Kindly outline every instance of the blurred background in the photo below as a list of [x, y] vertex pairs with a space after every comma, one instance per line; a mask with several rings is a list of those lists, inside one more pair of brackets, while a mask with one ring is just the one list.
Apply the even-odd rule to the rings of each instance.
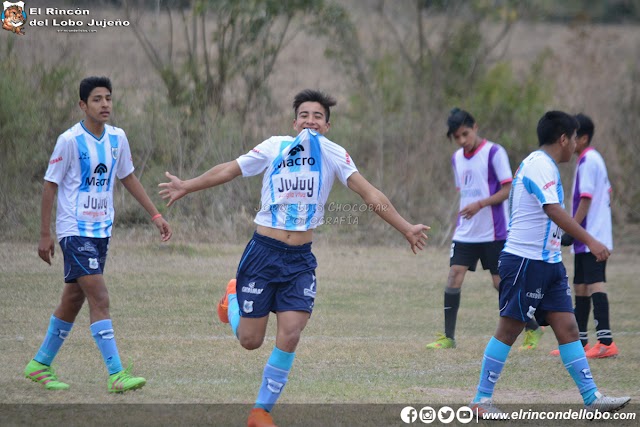
[[[111, 123], [126, 130], [131, 146], [137, 175], [182, 239], [205, 242], [238, 242], [250, 236], [259, 199], [261, 178], [238, 179], [222, 187], [192, 194], [167, 210], [156, 191], [167, 170], [185, 179], [199, 175], [218, 163], [234, 159], [273, 134], [293, 134], [292, 97], [304, 88], [319, 89], [337, 97], [338, 105], [332, 109], [329, 138], [347, 149], [363, 175], [389, 196], [406, 219], [431, 225], [431, 245], [448, 245], [458, 204], [449, 159], [458, 146], [446, 139], [446, 120], [452, 107], [466, 109], [477, 118], [479, 135], [506, 147], [514, 173], [523, 158], [538, 147], [535, 130], [538, 119], [548, 109], [589, 114], [597, 125], [593, 145], [604, 155], [613, 189], [615, 243], [640, 244], [640, 187], [635, 181], [640, 165], [637, 142], [640, 129], [640, 4], [637, 0], [467, 0], [341, 0], [149, 0], [35, 1], [24, 1], [29, 21], [49, 19], [47, 26], [26, 25], [24, 37], [0, 30], [0, 239], [38, 241], [42, 178], [58, 135], [84, 117], [78, 106], [79, 80], [90, 75], [107, 75], [113, 82], [114, 110]], [[335, 223], [318, 228], [318, 237], [367, 244], [405, 244], [388, 225], [369, 212], [326, 211]], [[148, 224], [148, 214], [120, 187], [116, 194], [116, 230]], [[358, 196], [337, 184], [330, 199], [335, 205], [360, 202]], [[63, 32], [70, 26], [53, 26], [53, 19], [82, 21], [75, 28], [96, 32]], [[574, 161], [561, 167], [567, 196], [571, 190]], [[88, 15], [44, 15], [46, 9], [89, 11]], [[102, 27], [89, 27], [90, 20], [109, 22]], [[40, 14], [29, 13], [31, 8], [42, 8]]]

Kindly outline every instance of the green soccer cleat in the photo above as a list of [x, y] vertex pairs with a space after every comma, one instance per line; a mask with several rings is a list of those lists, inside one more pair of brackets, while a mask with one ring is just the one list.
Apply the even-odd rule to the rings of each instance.
[[110, 375], [108, 382], [108, 392], [113, 393], [123, 393], [127, 391], [141, 388], [147, 383], [145, 378], [132, 376], [130, 372], [133, 365], [129, 364], [127, 368], [117, 373]]
[[455, 340], [447, 337], [443, 334], [439, 334], [437, 340], [431, 343], [426, 345], [426, 349], [439, 349], [452, 348], [456, 348], [456, 344]]
[[525, 333], [525, 338], [522, 345], [519, 348], [520, 351], [532, 350], [536, 349], [542, 336], [544, 333], [544, 329], [541, 325], [537, 330], [527, 330]]
[[25, 377], [39, 383], [43, 384], [44, 388], [48, 390], [65, 390], [69, 389], [69, 385], [65, 383], [58, 381], [57, 377], [53, 368], [49, 366], [40, 363], [35, 360], [31, 360], [25, 368], [24, 373]]

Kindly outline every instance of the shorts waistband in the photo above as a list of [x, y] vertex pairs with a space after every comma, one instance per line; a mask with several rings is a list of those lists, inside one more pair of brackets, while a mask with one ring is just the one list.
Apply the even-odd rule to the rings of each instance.
[[255, 230], [252, 240], [253, 240], [265, 246], [268, 246], [269, 248], [283, 252], [294, 253], [306, 253], [311, 252], [311, 242], [302, 245], [296, 246], [292, 246], [280, 241], [257, 233]]

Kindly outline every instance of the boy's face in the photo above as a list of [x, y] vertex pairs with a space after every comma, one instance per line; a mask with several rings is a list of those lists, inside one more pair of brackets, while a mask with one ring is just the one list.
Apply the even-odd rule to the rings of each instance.
[[562, 153], [561, 157], [560, 162], [568, 162], [576, 150], [577, 133], [575, 130], [569, 138], [565, 133], [561, 137], [561, 143]]
[[583, 135], [579, 137], [577, 137], [576, 142], [575, 153], [579, 155], [580, 154], [587, 148], [589, 144], [588, 143], [589, 138], [588, 135]]
[[330, 123], [327, 121], [324, 107], [319, 102], [312, 102], [305, 102], [300, 105], [295, 119], [293, 125], [294, 130], [298, 133], [307, 128], [315, 130], [324, 135], [330, 129]]
[[89, 93], [86, 104], [82, 99], [79, 103], [81, 108], [85, 113], [87, 118], [98, 123], [104, 124], [109, 120], [112, 108], [112, 99], [110, 91], [106, 88], [102, 87], [96, 87]]
[[464, 125], [460, 127], [451, 134], [451, 136], [457, 145], [461, 147], [465, 153], [472, 153], [477, 147], [477, 131], [478, 127], [475, 123], [472, 128]]

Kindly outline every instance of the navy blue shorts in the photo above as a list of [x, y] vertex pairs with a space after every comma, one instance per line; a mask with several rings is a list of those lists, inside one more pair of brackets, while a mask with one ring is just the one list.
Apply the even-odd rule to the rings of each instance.
[[78, 277], [99, 274], [103, 274], [107, 256], [109, 242], [109, 238], [95, 238], [75, 236], [69, 236], [61, 239], [60, 244], [64, 259], [64, 279], [65, 283], [76, 283]]
[[535, 317], [539, 324], [544, 326], [548, 324], [545, 319], [547, 312], [573, 312], [571, 293], [565, 268], [562, 262], [552, 264], [539, 260], [534, 260], [503, 252], [499, 259], [499, 272], [501, 279], [499, 289], [499, 300], [500, 316], [512, 318], [523, 322], [527, 322]]
[[241, 317], [259, 318], [267, 315], [271, 312], [296, 311], [312, 312], [316, 294], [316, 281], [315, 270], [317, 266], [317, 261], [311, 250], [311, 243], [298, 246], [291, 246], [277, 240], [254, 233], [252, 240], [248, 243], [240, 262], [236, 276], [237, 281], [236, 288]]
[[595, 283], [606, 282], [606, 261], [598, 262], [593, 254], [589, 252], [574, 255], [574, 278], [573, 283], [580, 285], [584, 284], [586, 285], [590, 285]]
[[499, 241], [476, 243], [470, 243], [453, 241], [451, 246], [450, 257], [450, 266], [457, 265], [468, 267], [469, 271], [475, 272], [478, 260], [480, 260], [484, 270], [489, 270], [492, 275], [498, 275], [498, 260], [505, 243], [504, 239]]

